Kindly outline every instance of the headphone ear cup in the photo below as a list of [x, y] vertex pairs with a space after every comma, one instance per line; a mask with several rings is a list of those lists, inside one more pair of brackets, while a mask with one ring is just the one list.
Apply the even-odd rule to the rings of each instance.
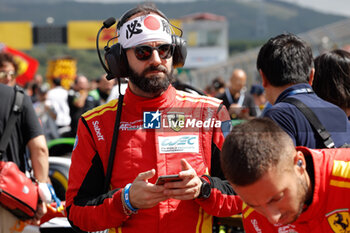
[[182, 66], [184, 66], [187, 55], [187, 44], [185, 40], [184, 40], [180, 37], [176, 35], [172, 35], [172, 42], [175, 46], [173, 57], [173, 64], [174, 68], [184, 67]]
[[121, 43], [117, 43], [112, 46], [112, 47], [105, 49], [105, 58], [108, 68], [110, 72], [107, 76], [111, 78], [109, 79], [115, 78], [119, 78], [128, 77], [130, 72], [129, 71], [129, 67], [125, 51], [120, 44]]

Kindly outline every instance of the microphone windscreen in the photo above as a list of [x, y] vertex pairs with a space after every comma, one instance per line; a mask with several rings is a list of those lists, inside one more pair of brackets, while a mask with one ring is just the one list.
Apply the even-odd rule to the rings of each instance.
[[116, 19], [114, 17], [111, 17], [107, 19], [103, 22], [103, 26], [106, 28], [107, 28], [111, 27], [114, 23], [115, 25]]

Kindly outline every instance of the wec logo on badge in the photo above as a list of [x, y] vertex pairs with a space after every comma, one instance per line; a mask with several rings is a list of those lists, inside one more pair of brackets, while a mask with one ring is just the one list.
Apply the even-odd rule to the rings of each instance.
[[159, 136], [158, 138], [159, 146], [159, 153], [181, 153], [186, 152], [199, 153], [199, 139], [198, 135], [183, 135], [181, 136], [163, 137]]
[[143, 123], [144, 121], [143, 128], [146, 129], [160, 129], [161, 127], [161, 114], [158, 109], [156, 112], [152, 111], [148, 112], [144, 112], [143, 115]]

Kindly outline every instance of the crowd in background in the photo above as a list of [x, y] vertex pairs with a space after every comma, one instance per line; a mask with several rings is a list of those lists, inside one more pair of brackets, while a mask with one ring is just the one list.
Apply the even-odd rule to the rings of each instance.
[[[26, 92], [31, 98], [36, 112], [41, 121], [47, 141], [59, 137], [74, 137], [77, 129], [77, 125], [81, 114], [93, 108], [118, 97], [119, 93], [119, 88], [117, 84], [117, 80], [107, 80], [105, 75], [92, 79], [82, 74], [77, 75], [69, 90], [61, 87], [61, 77], [53, 78], [49, 84], [42, 75], [38, 74], [24, 87]], [[177, 79], [173, 84], [175, 88], [200, 95], [205, 95], [215, 97], [222, 99], [224, 104], [229, 111], [232, 120], [247, 120], [252, 118], [261, 116], [264, 109], [266, 110], [270, 105], [266, 98], [264, 87], [260, 84], [252, 84], [249, 88], [247, 85], [247, 75], [243, 69], [238, 68], [233, 70], [232, 75], [227, 83], [220, 75], [212, 80], [212, 81], [203, 91], [188, 84], [182, 83]], [[349, 60], [350, 55], [347, 51], [338, 49], [333, 51], [324, 53], [315, 59], [316, 75], [313, 87], [318, 95], [328, 101], [339, 106], [350, 116], [348, 99], [350, 94], [349, 73]], [[8, 78], [2, 78], [2, 83], [11, 86], [16, 84], [15, 77], [15, 73], [10, 73]], [[124, 93], [127, 86], [127, 79], [122, 79], [121, 92]], [[7, 60], [12, 59], [10, 54], [2, 54], [0, 60]], [[338, 71], [334, 73], [331, 66], [338, 67]]]
[[[118, 97], [119, 93], [119, 88], [117, 84], [117, 80], [107, 80], [105, 74], [99, 77], [94, 79], [89, 78], [82, 74], [77, 75], [69, 90], [62, 87], [60, 76], [54, 79], [49, 84], [42, 75], [38, 74], [24, 87], [27, 94], [31, 97], [36, 113], [40, 119], [45, 132], [46, 139], [49, 140], [60, 137], [74, 137], [77, 129], [77, 125], [81, 114], [93, 108]], [[188, 84], [181, 83], [177, 79], [173, 85], [178, 89], [201, 95], [206, 95], [222, 99], [224, 104], [229, 111], [232, 120], [247, 120], [252, 118], [261, 116], [264, 109], [266, 110], [270, 105], [266, 98], [264, 87], [260, 84], [253, 84], [247, 88], [247, 76], [244, 70], [238, 68], [233, 70], [232, 75], [227, 83], [220, 75], [212, 80], [212, 81], [203, 91]], [[316, 78], [313, 86], [316, 92], [323, 98], [339, 106], [349, 115], [349, 103], [346, 99], [350, 95], [349, 72], [344, 69], [348, 66], [350, 54], [344, 50], [336, 50], [321, 55], [315, 60], [316, 72]], [[323, 77], [330, 77], [331, 69], [324, 64], [326, 59], [331, 60], [331, 56], [342, 60], [344, 68], [338, 68], [341, 70], [333, 75], [333, 79], [327, 79]], [[15, 78], [10, 78], [2, 83], [12, 86], [16, 85]], [[121, 92], [124, 93], [127, 86], [127, 79], [122, 79]], [[5, 59], [10, 59], [11, 55], [7, 54], [8, 58]], [[343, 76], [348, 78], [341, 78], [341, 71]], [[324, 88], [325, 85], [333, 88]], [[13, 73], [9, 76], [15, 77]]]

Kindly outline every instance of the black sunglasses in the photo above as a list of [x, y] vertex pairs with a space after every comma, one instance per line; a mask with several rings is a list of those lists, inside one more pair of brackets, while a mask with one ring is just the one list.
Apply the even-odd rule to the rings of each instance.
[[163, 44], [156, 47], [154, 47], [146, 45], [141, 45], [133, 47], [134, 49], [135, 55], [138, 60], [143, 60], [141, 61], [147, 60], [152, 56], [153, 50], [157, 50], [160, 58], [162, 59], [166, 59], [170, 58], [173, 54], [174, 50], [174, 46], [171, 44]]

